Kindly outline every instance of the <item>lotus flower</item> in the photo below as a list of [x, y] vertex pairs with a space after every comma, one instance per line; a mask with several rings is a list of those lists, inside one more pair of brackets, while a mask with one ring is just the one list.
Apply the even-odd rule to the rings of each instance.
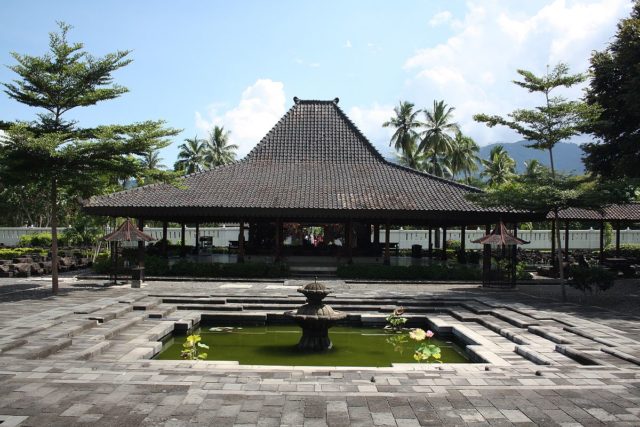
[[418, 328], [412, 330], [409, 334], [410, 338], [416, 341], [422, 341], [428, 336], [426, 332], [422, 329]]
[[431, 338], [435, 335], [434, 334], [431, 330], [427, 330], [426, 335], [427, 338]]

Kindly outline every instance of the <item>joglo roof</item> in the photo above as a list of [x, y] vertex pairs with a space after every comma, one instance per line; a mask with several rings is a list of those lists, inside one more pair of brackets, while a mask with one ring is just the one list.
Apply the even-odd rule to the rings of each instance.
[[292, 215], [301, 218], [401, 218], [415, 220], [463, 221], [472, 224], [496, 222], [499, 215], [511, 215], [498, 209], [482, 208], [467, 200], [465, 195], [478, 189], [398, 165], [385, 160], [339, 107], [337, 99], [328, 101], [294, 99], [294, 104], [247, 156], [238, 162], [186, 176], [180, 185], [155, 184], [90, 199], [84, 208], [90, 214], [141, 217], [150, 219], [179, 218], [186, 219], [197, 218], [236, 219], [240, 217], [285, 218]]

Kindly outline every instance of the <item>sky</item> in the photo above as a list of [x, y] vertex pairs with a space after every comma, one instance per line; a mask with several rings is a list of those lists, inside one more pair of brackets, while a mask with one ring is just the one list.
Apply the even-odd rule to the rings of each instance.
[[[497, 142], [512, 142], [521, 139], [512, 131], [501, 127], [489, 128], [472, 120], [475, 113], [502, 114], [539, 104], [542, 100], [511, 83], [520, 68], [541, 74], [559, 62], [567, 62], [572, 72], [586, 72], [592, 51], [604, 49], [613, 38], [618, 21], [630, 14], [631, 0], [451, 0], [393, 1], [371, 0], [309, 0], [167, 1], [3, 0], [0, 21], [0, 64], [7, 66], [16, 63], [9, 52], [42, 56], [48, 49], [48, 33], [57, 29], [56, 20], [73, 25], [69, 41], [85, 43], [85, 49], [95, 57], [119, 50], [131, 50], [132, 64], [113, 73], [115, 81], [131, 90], [122, 97], [68, 113], [83, 126], [163, 119], [169, 126], [183, 130], [161, 154], [165, 164], [171, 168], [184, 138], [204, 137], [215, 124], [231, 131], [230, 141], [238, 145], [240, 158], [250, 151], [292, 105], [294, 95], [302, 99], [340, 99], [339, 105], [383, 155], [390, 156], [389, 140], [392, 130], [382, 127], [400, 101], [410, 101], [423, 110], [441, 99], [454, 108], [454, 117], [463, 131], [481, 146]], [[0, 120], [32, 120], [38, 111], [21, 105], [0, 92]], [[0, 82], [9, 82], [17, 76], [6, 67], [0, 67]], [[573, 88], [557, 93], [574, 99], [582, 96], [582, 88]], [[588, 141], [588, 135], [575, 138], [576, 143]]]

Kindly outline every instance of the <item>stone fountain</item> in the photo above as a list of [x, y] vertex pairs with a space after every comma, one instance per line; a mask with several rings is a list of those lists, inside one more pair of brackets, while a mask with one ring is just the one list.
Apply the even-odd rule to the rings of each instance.
[[303, 332], [302, 336], [297, 346], [298, 350], [316, 352], [330, 350], [333, 346], [328, 334], [328, 329], [334, 325], [337, 321], [344, 319], [347, 315], [346, 313], [335, 311], [329, 306], [322, 302], [325, 297], [333, 291], [327, 289], [323, 284], [316, 281], [296, 290], [305, 295], [308, 302], [297, 309], [298, 310], [285, 312], [284, 315], [291, 318], [302, 328]]

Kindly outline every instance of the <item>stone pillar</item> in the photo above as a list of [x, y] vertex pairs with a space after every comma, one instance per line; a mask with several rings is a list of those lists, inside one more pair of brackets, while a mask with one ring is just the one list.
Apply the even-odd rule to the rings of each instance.
[[385, 226], [385, 237], [384, 258], [384, 264], [386, 265], [390, 265], [390, 223], [387, 219]]
[[447, 229], [444, 225], [442, 228], [442, 250], [441, 259], [445, 261], [446, 261], [447, 257], [447, 252], [446, 254], [447, 246]]
[[237, 262], [240, 263], [244, 263], [245, 248], [244, 247], [244, 220], [242, 219], [239, 224], [238, 245], [238, 251]]
[[[139, 288], [144, 281], [145, 255], [145, 242], [141, 240], [138, 243], [137, 256], [138, 260], [138, 264], [137, 268], [134, 272], [131, 285], [132, 288]], [[138, 228], [142, 232], [144, 228], [144, 219], [139, 218], [137, 222]]]
[[196, 223], [195, 226], [195, 254], [198, 255], [200, 251], [200, 244], [199, 237], [200, 239], [199, 227], [199, 223]]
[[[483, 246], [483, 262], [482, 266], [483, 276], [483, 282], [488, 282], [491, 268], [491, 245], [485, 244]], [[486, 235], [491, 234], [491, 224], [486, 224], [485, 229]]]
[[616, 253], [616, 257], [620, 257], [620, 251], [621, 223], [620, 221], [617, 221], [616, 226]]
[[181, 225], [181, 245], [180, 256], [184, 258], [186, 255], [186, 248], [185, 244], [186, 234], [186, 227], [184, 222], [182, 222]]
[[163, 240], [162, 245], [162, 254], [164, 258], [168, 258], [168, 234], [167, 227], [168, 229], [168, 224], [165, 220], [162, 224], [162, 237]]

